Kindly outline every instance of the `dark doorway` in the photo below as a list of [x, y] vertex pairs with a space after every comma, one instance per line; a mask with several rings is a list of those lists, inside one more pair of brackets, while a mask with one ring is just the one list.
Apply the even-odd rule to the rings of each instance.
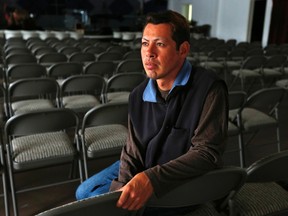
[[251, 37], [251, 42], [255, 42], [255, 41], [259, 42], [263, 41], [262, 40], [264, 25], [265, 16], [266, 6], [266, 0], [255, 0], [255, 4], [254, 7], [252, 24]]

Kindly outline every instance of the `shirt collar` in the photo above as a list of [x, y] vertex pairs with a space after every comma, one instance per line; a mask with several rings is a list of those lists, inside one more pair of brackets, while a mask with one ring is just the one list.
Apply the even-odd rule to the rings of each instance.
[[[186, 59], [180, 71], [177, 76], [169, 93], [177, 86], [184, 86], [188, 82], [191, 72], [192, 66], [187, 59]], [[156, 94], [157, 90], [156, 83], [155, 85], [155, 80], [151, 79], [150, 79], [143, 93], [143, 101], [152, 102], [157, 102]]]

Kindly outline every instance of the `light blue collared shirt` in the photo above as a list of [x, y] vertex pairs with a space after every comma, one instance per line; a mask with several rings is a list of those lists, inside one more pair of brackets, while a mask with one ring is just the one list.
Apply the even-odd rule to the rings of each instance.
[[[192, 67], [192, 66], [188, 60], [186, 59], [180, 71], [177, 76], [169, 93], [172, 91], [175, 86], [182, 86], [186, 85], [189, 79], [191, 73]], [[143, 93], [143, 101], [156, 103], [157, 102], [156, 95], [157, 90], [155, 85], [152, 79], [150, 79]]]

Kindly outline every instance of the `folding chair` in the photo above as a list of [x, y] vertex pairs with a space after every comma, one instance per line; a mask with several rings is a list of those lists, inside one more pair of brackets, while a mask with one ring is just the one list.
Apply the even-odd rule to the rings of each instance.
[[132, 216], [130, 211], [120, 208], [116, 207], [116, 204], [121, 194], [121, 192], [111, 192], [106, 194], [105, 194], [86, 199], [78, 201], [76, 201], [57, 207], [48, 210], [36, 215], [37, 216], [90, 216], [94, 216], [95, 214], [99, 215], [114, 216]]
[[[263, 56], [249, 56], [251, 57], [247, 57], [243, 62], [239, 70], [236, 70], [238, 69], [232, 71], [232, 75], [234, 76], [234, 79], [230, 85], [230, 89], [232, 88], [237, 79], [240, 79], [241, 83], [241, 90], [248, 92], [256, 80], [260, 81], [262, 85], [262, 87], [264, 87], [264, 83], [261, 75], [262, 69], [266, 61], [266, 58]], [[251, 81], [253, 81], [251, 85], [246, 89], [246, 83], [245, 83], [248, 78], [253, 80]]]
[[12, 115], [23, 113], [30, 112], [38, 110], [49, 109], [57, 108], [59, 99], [59, 86], [57, 82], [53, 79], [49, 78], [27, 78], [25, 79], [21, 79], [14, 82], [9, 85], [7, 93], [7, 102], [9, 117], [14, 116]]
[[146, 79], [146, 75], [144, 73], [136, 72], [132, 72], [128, 73], [121, 73], [113, 75], [108, 81], [104, 96], [105, 100], [105, 102], [118, 101], [128, 101], [129, 96], [131, 91], [138, 85]]
[[276, 182], [285, 181], [288, 179], [287, 165], [288, 167], [288, 151], [284, 151], [278, 153], [272, 154], [263, 158], [262, 158], [255, 162], [246, 169], [247, 173], [247, 178], [246, 182], [238, 192], [231, 200], [233, 204], [233, 208], [237, 216], [238, 215], [257, 216], [268, 215], [272, 215], [283, 216], [288, 214], [288, 191], [281, 186]]
[[64, 80], [60, 88], [60, 106], [64, 108], [68, 108], [73, 110], [77, 113], [82, 116], [84, 114], [89, 110], [99, 104], [102, 103], [104, 91], [106, 87], [106, 82], [103, 77], [93, 74], [88, 74], [84, 75], [74, 75], [69, 77]]
[[92, 109], [86, 113], [83, 119], [82, 126], [81, 130], [79, 132], [81, 139], [82, 149], [83, 153], [84, 169], [86, 180], [88, 177], [88, 167], [87, 163], [88, 159], [93, 159], [111, 156], [120, 155], [122, 148], [126, 143], [128, 132], [127, 127], [128, 123], [128, 102], [115, 102], [113, 103], [101, 104]]
[[[80, 179], [82, 182], [82, 168], [81, 161], [78, 157], [79, 151], [79, 144], [76, 136], [79, 124], [79, 120], [76, 114], [72, 111], [68, 109], [62, 109], [57, 109], [44, 110], [16, 115], [8, 119], [5, 125], [5, 131], [7, 143], [6, 145], [9, 176], [14, 214], [14, 215], [18, 216], [18, 211], [15, 184], [15, 175], [19, 172], [23, 172], [31, 170], [44, 168], [72, 163], [72, 166], [75, 161], [78, 161]], [[34, 189], [48, 187], [56, 184], [55, 182], [53, 183], [29, 189]], [[58, 185], [66, 182], [72, 181], [68, 179], [63, 182], [57, 182]], [[53, 172], [50, 168], [48, 172]], [[22, 190], [16, 190], [19, 192]]]
[[[283, 88], [277, 87], [272, 88], [268, 88], [259, 90], [249, 96], [244, 104], [238, 111], [236, 118], [233, 119], [233, 121], [237, 121], [237, 124], [240, 129], [241, 135], [244, 136], [244, 134], [250, 134], [250, 137], [243, 144], [242, 152], [244, 152], [243, 148], [247, 146], [252, 140], [256, 135], [257, 133], [266, 128], [272, 127], [276, 128], [276, 139], [277, 151], [280, 152], [281, 150], [280, 135], [279, 124], [278, 111], [278, 107], [284, 97], [285, 91]], [[243, 164], [245, 167], [244, 155], [242, 155], [243, 160]]]
[[[197, 177], [187, 180], [183, 180], [181, 185], [179, 181], [179, 186], [174, 189], [169, 191], [164, 195], [159, 198], [152, 197], [145, 206], [150, 207], [173, 208], [181, 207], [197, 206], [196, 210], [192, 212], [187, 214], [187, 216], [204, 216], [211, 215], [209, 216], [223, 215], [220, 213], [230, 211], [230, 215], [234, 215], [233, 209], [230, 205], [230, 200], [234, 195], [242, 186], [245, 182], [246, 178], [246, 170], [238, 167], [223, 167], [223, 168], [211, 171]], [[230, 208], [225, 208], [228, 206]]]

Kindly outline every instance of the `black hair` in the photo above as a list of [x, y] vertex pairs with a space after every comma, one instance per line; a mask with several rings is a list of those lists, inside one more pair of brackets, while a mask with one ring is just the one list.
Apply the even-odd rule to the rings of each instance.
[[190, 44], [190, 30], [188, 21], [184, 16], [174, 11], [169, 10], [155, 13], [151, 13], [146, 16], [146, 19], [144, 25], [144, 29], [148, 23], [155, 24], [155, 25], [160, 24], [167, 23], [171, 25], [172, 35], [172, 39], [176, 42], [176, 46], [177, 50], [178, 50], [181, 44], [186, 41]]

